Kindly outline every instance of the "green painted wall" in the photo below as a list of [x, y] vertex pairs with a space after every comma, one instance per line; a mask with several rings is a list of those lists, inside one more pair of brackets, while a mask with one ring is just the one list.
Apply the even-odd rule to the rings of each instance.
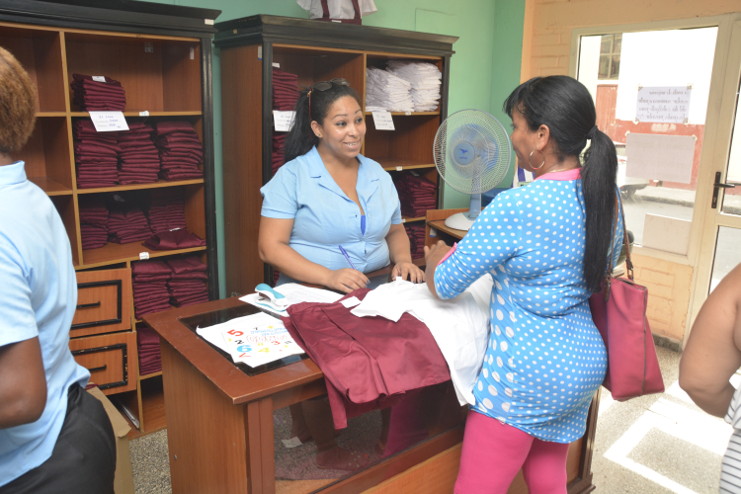
[[[459, 38], [453, 46], [455, 53], [451, 61], [448, 113], [470, 108], [492, 112], [509, 129], [509, 120], [501, 111], [502, 101], [519, 82], [525, 0], [464, 0], [453, 2], [446, 0], [374, 0], [379, 11], [362, 19], [365, 25], [389, 28], [451, 35]], [[157, 0], [149, 0], [159, 3], [195, 7], [206, 7], [223, 11], [215, 22], [220, 22], [256, 14], [264, 14], [308, 18], [308, 13], [291, 0]], [[215, 162], [217, 218], [224, 218], [220, 184], [222, 179], [221, 130], [220, 108], [221, 104], [219, 52], [214, 50], [214, 102]], [[445, 187], [443, 208], [468, 207], [468, 196]], [[219, 223], [218, 231], [220, 279], [224, 280], [223, 230]], [[221, 296], [226, 296], [223, 280], [220, 287]]]

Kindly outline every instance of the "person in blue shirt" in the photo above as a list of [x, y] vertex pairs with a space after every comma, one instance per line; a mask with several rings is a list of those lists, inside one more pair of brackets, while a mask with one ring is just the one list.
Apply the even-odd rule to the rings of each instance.
[[[412, 262], [409, 239], [402, 223], [399, 198], [391, 177], [378, 163], [360, 154], [366, 131], [366, 124], [360, 98], [344, 78], [316, 83], [301, 93], [296, 105], [294, 122], [285, 142], [285, 162], [261, 191], [263, 198], [258, 243], [260, 258], [281, 272], [277, 284], [293, 281], [322, 286], [343, 293], [366, 287], [373, 287], [389, 279], [389, 274], [379, 275], [371, 281], [366, 274], [393, 264], [390, 275], [416, 282], [424, 282], [424, 272]], [[317, 447], [316, 463], [319, 467], [352, 470], [363, 467], [363, 460], [337, 446], [327, 398], [308, 400], [291, 407], [294, 435], [301, 439], [313, 438]]]
[[344, 293], [367, 286], [370, 281], [365, 274], [393, 264], [391, 275], [417, 282], [424, 281], [424, 272], [412, 262], [409, 239], [403, 226], [398, 195], [390, 175], [376, 162], [360, 154], [366, 131], [366, 122], [358, 95], [343, 78], [318, 83], [302, 93], [297, 102], [294, 123], [286, 139], [285, 150], [286, 162], [261, 190], [263, 198], [258, 244], [261, 259], [278, 269], [283, 278], [326, 287]]
[[519, 167], [535, 174], [533, 183], [502, 192], [484, 209], [465, 236], [453, 249], [441, 242], [426, 249], [427, 284], [431, 292], [442, 299], [453, 299], [482, 276], [492, 276], [489, 343], [473, 390], [476, 404], [468, 411], [455, 494], [506, 493], [517, 472], [521, 469], [530, 493], [566, 493], [566, 461], [569, 444], [584, 435], [590, 402], [604, 380], [608, 360], [604, 343], [592, 319], [589, 298], [599, 287], [619, 254], [624, 225], [615, 215], [619, 199], [616, 184], [617, 154], [611, 138], [597, 129], [595, 105], [589, 92], [579, 81], [567, 76], [536, 77], [516, 87], [503, 105], [513, 124], [511, 139]]
[[10, 158], [23, 148], [34, 128], [36, 101], [35, 89], [27, 73], [9, 52], [0, 47], [0, 193], [0, 493], [82, 493], [99, 494], [112, 493], [116, 458], [114, 436], [111, 424], [101, 402], [85, 391], [90, 372], [75, 362], [68, 346], [70, 327], [76, 307], [77, 287], [69, 240], [61, 218], [50, 198], [26, 178], [25, 163]]

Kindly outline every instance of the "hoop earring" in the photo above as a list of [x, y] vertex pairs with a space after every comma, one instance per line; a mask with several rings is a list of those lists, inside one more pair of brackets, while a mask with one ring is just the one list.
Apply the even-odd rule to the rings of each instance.
[[537, 170], [541, 169], [544, 165], [545, 163], [545, 159], [543, 159], [539, 166], [536, 167], [532, 165], [532, 159], [531, 161], [532, 156], [535, 151], [536, 150], [532, 150], [529, 155], [528, 158], [529, 165], [530, 165], [533, 170]]

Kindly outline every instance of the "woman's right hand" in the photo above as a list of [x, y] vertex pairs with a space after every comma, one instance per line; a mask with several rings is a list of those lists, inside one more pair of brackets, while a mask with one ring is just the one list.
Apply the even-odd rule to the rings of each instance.
[[348, 268], [344, 268], [342, 269], [330, 271], [329, 276], [326, 283], [323, 283], [329, 288], [344, 293], [348, 293], [357, 289], [366, 287], [369, 282], [369, 280], [365, 274], [357, 270]]

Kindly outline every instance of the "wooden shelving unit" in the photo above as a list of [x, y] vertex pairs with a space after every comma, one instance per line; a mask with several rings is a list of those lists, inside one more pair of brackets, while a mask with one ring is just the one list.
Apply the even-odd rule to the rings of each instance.
[[[0, 44], [14, 54], [30, 74], [38, 89], [39, 103], [36, 128], [28, 144], [18, 157], [25, 161], [28, 177], [51, 197], [63, 220], [71, 243], [75, 268], [79, 271], [131, 268], [133, 263], [146, 258], [165, 258], [193, 253], [208, 265], [209, 297], [215, 298], [218, 290], [213, 179], [213, 134], [211, 77], [213, 22], [221, 11], [215, 10], [116, 0], [101, 3], [93, 0], [51, 1], [28, 1], [0, 0]], [[88, 113], [75, 105], [70, 84], [74, 74], [103, 75], [121, 82], [126, 96], [125, 118], [128, 122], [139, 121], [183, 120], [191, 123], [203, 146], [203, 178], [186, 180], [92, 188], [78, 188], [73, 129], [76, 120], [90, 118]], [[150, 199], [173, 193], [184, 199], [187, 230], [206, 240], [206, 247], [153, 251], [138, 242], [125, 244], [110, 243], [95, 249], [83, 248], [80, 220], [81, 200], [129, 193], [146, 194]], [[165, 426], [164, 413], [150, 414], [148, 408], [162, 409], [161, 374], [138, 375], [135, 329], [140, 322], [134, 316], [134, 302], [130, 291], [126, 303], [129, 322], [116, 334], [131, 343], [128, 354], [133, 379], [125, 386], [114, 386], [104, 390], [131, 409], [143, 433]], [[82, 345], [73, 332], [71, 346], [77, 348]]]
[[[440, 106], [436, 111], [412, 112], [392, 112], [396, 131], [376, 130], [369, 116], [363, 154], [379, 162], [390, 174], [412, 170], [439, 185], [438, 176], [434, 164], [432, 146], [436, 131], [446, 115], [450, 59], [456, 37], [355, 25], [331, 23], [266, 15], [258, 15], [216, 24], [215, 44], [220, 50], [221, 63], [224, 173], [230, 179], [224, 183], [224, 208], [231, 212], [225, 219], [225, 251], [227, 295], [250, 293], [258, 282], [270, 281], [269, 273], [258, 258], [256, 242], [259, 224], [261, 200], [259, 189], [271, 176], [273, 126], [272, 105], [272, 66], [297, 75], [299, 86], [308, 86], [318, 81], [344, 77], [365, 99], [366, 73], [367, 67], [382, 67], [392, 58], [436, 64], [442, 75]], [[406, 223], [424, 224], [424, 217], [405, 218]]]

